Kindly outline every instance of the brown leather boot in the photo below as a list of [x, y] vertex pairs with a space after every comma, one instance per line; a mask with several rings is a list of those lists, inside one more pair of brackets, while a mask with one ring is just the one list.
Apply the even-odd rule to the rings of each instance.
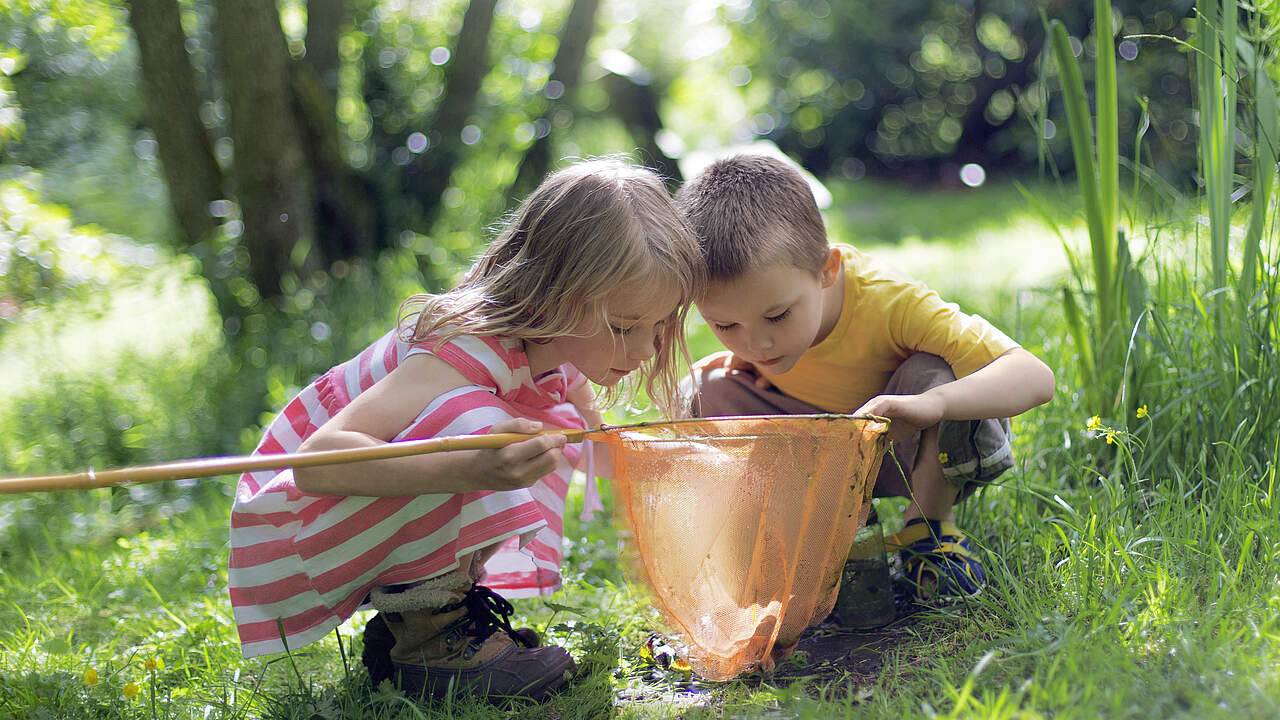
[[[375, 683], [390, 675], [402, 691], [411, 696], [441, 698], [453, 693], [473, 692], [485, 697], [520, 696], [540, 699], [562, 686], [576, 667], [567, 652], [558, 646], [528, 647], [523, 636], [511, 627], [508, 617], [513, 609], [509, 602], [485, 586], [474, 585], [464, 593], [450, 592], [441, 595], [439, 587], [415, 593], [416, 588], [379, 588], [373, 592], [373, 603], [381, 612], [366, 628], [365, 662]], [[391, 645], [389, 669], [377, 647], [385, 648], [387, 637], [377, 622], [379, 618], [395, 644]], [[453, 600], [434, 607], [412, 608], [422, 600], [439, 600], [443, 597]]]
[[[368, 672], [371, 685], [375, 688], [384, 680], [394, 679], [394, 668], [391, 658], [391, 651], [397, 642], [382, 614], [378, 613], [368, 620], [363, 631], [362, 661]], [[514, 630], [520, 644], [527, 648], [535, 648], [541, 646], [541, 637], [535, 629], [528, 627], [521, 627]]]

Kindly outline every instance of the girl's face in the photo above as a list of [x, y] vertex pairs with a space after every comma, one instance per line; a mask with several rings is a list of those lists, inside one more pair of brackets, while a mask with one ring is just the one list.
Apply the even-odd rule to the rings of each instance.
[[559, 337], [541, 345], [526, 343], [532, 372], [536, 375], [564, 363], [572, 364], [592, 382], [603, 387], [612, 387], [654, 355], [660, 342], [664, 325], [676, 309], [680, 298], [679, 292], [658, 278], [628, 282], [610, 294], [604, 302], [606, 321], [594, 312], [570, 335]]

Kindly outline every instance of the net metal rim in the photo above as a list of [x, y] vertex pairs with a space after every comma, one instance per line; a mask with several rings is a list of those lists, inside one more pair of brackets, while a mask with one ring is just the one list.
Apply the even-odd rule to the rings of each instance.
[[[821, 414], [715, 416], [703, 418], [684, 418], [619, 426], [605, 424], [598, 427], [608, 435], [616, 436], [630, 442], [670, 442], [673, 438], [643, 435], [645, 431], [677, 430], [681, 428], [700, 425], [721, 426], [731, 426], [737, 424], [752, 424], [750, 431], [722, 431], [696, 434], [706, 438], [745, 439], [773, 437], [795, 434], [793, 428], [779, 429], [776, 433], [761, 429], [771, 424], [792, 426], [809, 421], [816, 423], [847, 423], [855, 421], [867, 421], [884, 423], [883, 432], [887, 433], [890, 420], [882, 416], [825, 413]], [[681, 436], [686, 439], [695, 434]]]

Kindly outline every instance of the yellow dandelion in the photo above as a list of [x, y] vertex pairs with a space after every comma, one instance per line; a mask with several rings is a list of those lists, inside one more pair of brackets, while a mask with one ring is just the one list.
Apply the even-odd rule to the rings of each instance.
[[1148, 406], [1144, 404], [1136, 410], [1136, 417], [1140, 419], [1145, 418], [1149, 416]]
[[95, 668], [89, 668], [85, 670], [83, 677], [83, 681], [85, 685], [90, 686], [96, 685], [99, 681], [99, 675]]
[[1096, 431], [1101, 427], [1102, 423], [1101, 419], [1097, 414], [1089, 418], [1085, 428], [1089, 431]]
[[938, 456], [940, 463], [944, 464], [948, 462], [949, 458], [948, 454], [945, 452], [941, 452]]
[[130, 682], [125, 684], [122, 690], [123, 695], [130, 700], [137, 696], [140, 690], [139, 686], [135, 682]]
[[164, 664], [162, 659], [158, 656], [145, 660], [144, 666], [146, 670], [152, 672], [162, 670], [164, 669]]

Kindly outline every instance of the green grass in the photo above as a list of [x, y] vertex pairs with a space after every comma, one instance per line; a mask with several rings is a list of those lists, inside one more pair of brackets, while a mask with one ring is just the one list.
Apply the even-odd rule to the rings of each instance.
[[[365, 688], [359, 661], [359, 615], [332, 637], [287, 656], [241, 659], [226, 597], [226, 533], [230, 480], [117, 495], [105, 491], [0, 498], [0, 718], [492, 718], [1171, 717], [1274, 717], [1280, 712], [1280, 514], [1274, 458], [1280, 445], [1274, 413], [1274, 362], [1240, 360], [1212, 331], [1194, 296], [1194, 272], [1172, 262], [1147, 265], [1155, 322], [1144, 338], [1149, 376], [1135, 404], [1148, 406], [1147, 417], [1112, 417], [1082, 401], [1055, 287], [1065, 269], [1057, 237], [1014, 208], [997, 212], [1008, 189], [995, 187], [937, 198], [949, 220], [885, 244], [861, 239], [833, 218], [833, 234], [866, 247], [987, 316], [1059, 370], [1056, 400], [1015, 420], [1017, 467], [1001, 485], [981, 491], [960, 508], [960, 522], [984, 552], [992, 583], [976, 601], [927, 612], [884, 657], [880, 675], [872, 681], [841, 676], [797, 681], [747, 677], [690, 695], [674, 682], [650, 684], [638, 648], [658, 620], [626, 579], [619, 535], [606, 518], [580, 524], [581, 491], [575, 486], [567, 514], [566, 590], [543, 601], [517, 601], [517, 614], [572, 650], [584, 671], [569, 691], [540, 706], [518, 703], [496, 708], [465, 699], [429, 706], [412, 705], [393, 692]], [[189, 407], [193, 382], [227, 351], [207, 323], [178, 312], [191, 303], [181, 283], [140, 308], [118, 296], [99, 318], [82, 324], [59, 320], [8, 333], [0, 350], [0, 366], [29, 368], [5, 390], [42, 414], [30, 416], [13, 403], [0, 407], [0, 429], [10, 460], [43, 447], [40, 469], [78, 469], [78, 461], [161, 456], [205, 443], [164, 445], [180, 419], [198, 420], [206, 409]], [[1189, 226], [1130, 234], [1163, 258], [1192, 241]], [[883, 188], [887, 213], [919, 216], [929, 197]], [[135, 401], [148, 435], [101, 430], [122, 408]], [[61, 412], [85, 428], [76, 440], [43, 427]], [[51, 383], [35, 347], [64, 347]], [[874, 186], [834, 187], [837, 196], [868, 203]], [[691, 341], [695, 355], [714, 349], [714, 340], [700, 328]], [[108, 389], [133, 375], [136, 389], [118, 397]], [[119, 314], [149, 318], [135, 336]], [[298, 381], [282, 371], [279, 394]], [[881, 506], [891, 518], [902, 506], [888, 501]], [[157, 656], [164, 665], [150, 672], [144, 663]], [[122, 694], [130, 681], [139, 687], [133, 699]], [[90, 667], [98, 673], [97, 685], [83, 681]], [[1101, 415], [1099, 428], [1085, 429], [1091, 415]], [[158, 353], [134, 343], [145, 335]], [[109, 452], [115, 434], [129, 441]]]

